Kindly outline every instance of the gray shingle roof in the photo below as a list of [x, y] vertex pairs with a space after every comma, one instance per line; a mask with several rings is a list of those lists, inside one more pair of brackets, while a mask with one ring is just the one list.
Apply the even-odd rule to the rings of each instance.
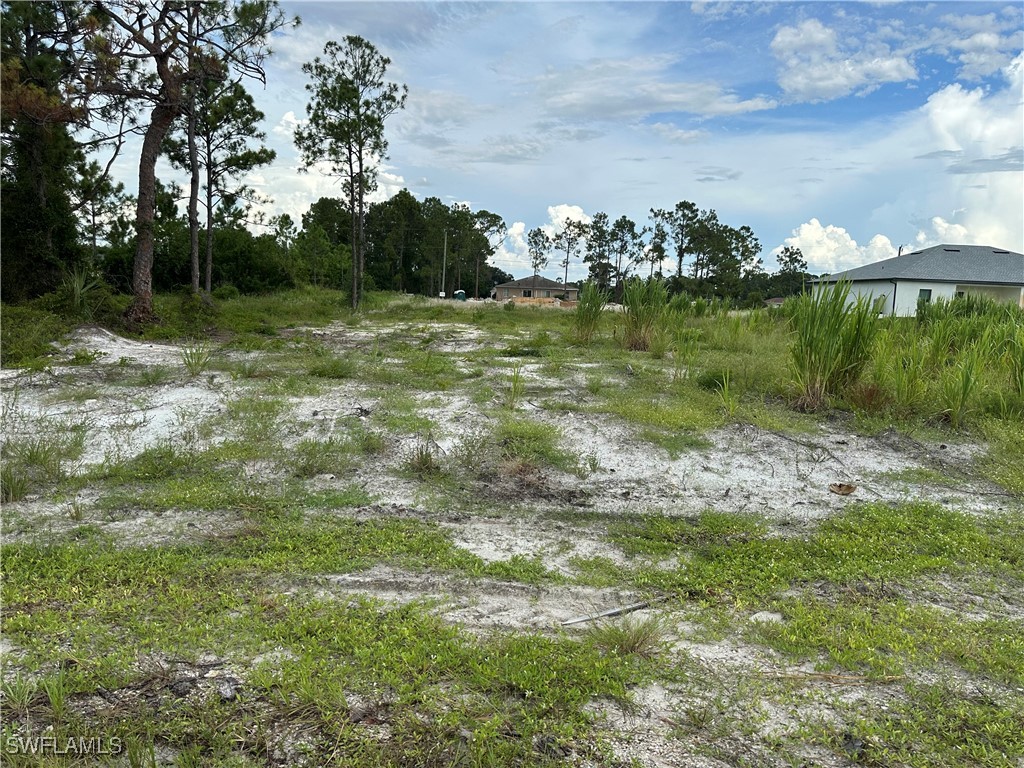
[[915, 280], [933, 282], [977, 283], [994, 284], [1024, 285], [1024, 254], [985, 246], [943, 244], [820, 278], [819, 282], [834, 282], [840, 279], [855, 281], [878, 280]]
[[579, 287], [572, 283], [564, 284], [551, 280], [542, 276], [530, 277], [518, 279], [513, 281], [500, 284], [496, 288], [525, 288], [552, 289], [575, 289]]

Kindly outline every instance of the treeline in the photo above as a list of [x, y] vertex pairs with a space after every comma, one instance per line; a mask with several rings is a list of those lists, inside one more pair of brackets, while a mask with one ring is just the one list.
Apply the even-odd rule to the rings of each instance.
[[[720, 298], [754, 306], [771, 297], [783, 297], [799, 293], [811, 275], [799, 249], [786, 246], [778, 257], [779, 271], [769, 275], [763, 268], [760, 243], [748, 225], [735, 228], [720, 221], [715, 210], [701, 210], [693, 202], [681, 201], [671, 210], [651, 208], [648, 225], [639, 225], [626, 215], [613, 220], [604, 212], [595, 213], [590, 222], [565, 220], [552, 236], [541, 228], [532, 229], [527, 236], [529, 258], [535, 274], [554, 264], [562, 270], [562, 280], [567, 279], [569, 268], [579, 261], [588, 266], [588, 280], [621, 302], [626, 281], [631, 276], [664, 279], [670, 294], [685, 294], [709, 299]], [[666, 269], [665, 264], [673, 264], [675, 269]]]
[[[495, 284], [513, 278], [487, 262], [499, 237], [504, 237], [504, 226], [499, 217], [484, 211], [475, 213], [460, 205], [445, 206], [437, 197], [419, 202], [405, 189], [385, 202], [369, 206], [365, 224], [367, 250], [365, 283], [367, 290], [387, 290], [436, 296], [443, 288], [449, 296], [461, 288], [470, 296], [487, 296]], [[324, 197], [315, 202], [297, 224], [286, 213], [259, 226], [263, 234], [254, 234], [243, 209], [237, 206], [219, 211], [212, 228], [212, 249], [217, 255], [212, 263], [211, 284], [216, 295], [265, 292], [306, 285], [348, 290], [352, 277], [351, 216], [343, 200]], [[187, 215], [178, 211], [181, 189], [159, 185], [155, 223], [154, 290], [173, 291], [189, 285], [191, 266], [189, 256], [190, 230]], [[96, 263], [104, 279], [118, 290], [129, 290], [135, 247], [130, 218], [121, 216], [110, 229], [111, 244], [99, 248]], [[201, 252], [207, 249], [207, 232], [200, 232]]]
[[[364, 290], [377, 289], [433, 295], [464, 289], [469, 296], [488, 296], [494, 285], [513, 278], [488, 262], [507, 236], [502, 216], [431, 198], [420, 201], [405, 190], [383, 203], [367, 203], [376, 186], [377, 166], [386, 156], [385, 120], [404, 105], [407, 87], [385, 79], [390, 61], [365, 40], [354, 36], [326, 43], [323, 55], [306, 64], [309, 122], [296, 131], [295, 142], [305, 167], [326, 171], [339, 181], [339, 198], [321, 198], [296, 222], [286, 215], [267, 220], [253, 213], [264, 200], [244, 182], [250, 172], [276, 159], [260, 126], [264, 118], [243, 84], [248, 80], [264, 81], [269, 36], [299, 19], [286, 19], [273, 0], [229, 0], [207, 3], [112, 0], [86, 5], [59, 1], [2, 4], [2, 169], [0, 187], [3, 245], [2, 300], [24, 301], [65, 286], [102, 280], [133, 298], [125, 319], [143, 324], [152, 318], [152, 292], [185, 288], [201, 298], [220, 291], [261, 292], [306, 284], [346, 289], [355, 308]], [[654, 277], [667, 262], [677, 265], [665, 275], [671, 292], [752, 302], [798, 292], [808, 274], [799, 250], [784, 250], [777, 274], [765, 274], [759, 255], [762, 248], [750, 228], [725, 225], [715, 214], [685, 200], [669, 210], [652, 209], [647, 225], [597, 212], [590, 223], [566, 222], [551, 236], [538, 227], [528, 234], [529, 258], [536, 273], [554, 262], [564, 278], [582, 261], [596, 285], [617, 293], [629, 274]], [[108, 172], [132, 136], [140, 138], [138, 195], [130, 198]], [[162, 183], [155, 172], [162, 157], [190, 180], [186, 188]]]

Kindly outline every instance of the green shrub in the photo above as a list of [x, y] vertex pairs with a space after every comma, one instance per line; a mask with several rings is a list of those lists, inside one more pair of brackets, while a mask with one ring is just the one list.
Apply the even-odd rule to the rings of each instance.
[[7, 367], [24, 365], [49, 355], [54, 351], [52, 346], [69, 328], [68, 324], [54, 313], [26, 306], [2, 305], [0, 321], [0, 363]]
[[217, 300], [222, 301], [234, 300], [239, 298], [241, 294], [237, 287], [229, 283], [220, 285], [212, 291], [212, 297]]

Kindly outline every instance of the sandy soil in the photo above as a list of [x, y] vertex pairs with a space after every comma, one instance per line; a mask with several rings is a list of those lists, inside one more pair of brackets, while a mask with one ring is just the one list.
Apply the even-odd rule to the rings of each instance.
[[[396, 472], [422, 437], [389, 435], [386, 455], [355, 479], [378, 500], [373, 514], [389, 508], [429, 518], [449, 531], [455, 544], [489, 561], [538, 556], [551, 569], [571, 577], [574, 557], [605, 557], [620, 564], [626, 557], [601, 534], [600, 515], [651, 512], [689, 515], [706, 509], [755, 514], [781, 525], [799, 525], [839, 511], [857, 501], [924, 499], [979, 514], [998, 512], [1016, 504], [997, 488], [964, 475], [980, 446], [917, 442], [894, 432], [868, 438], [826, 424], [813, 434], [793, 436], [735, 424], [706, 435], [711, 446], [673, 457], [637, 437], [637, 429], [614, 419], [574, 412], [542, 410], [527, 396], [522, 414], [560, 428], [566, 446], [593, 460], [594, 472], [580, 476], [545, 470], [542, 485], [546, 492], [531, 495], [527, 502], [502, 504], [495, 514], [484, 501], [476, 511], [453, 513], [435, 500], [425, 507], [420, 484]], [[85, 450], [75, 470], [135, 456], [147, 448], [168, 442], [199, 450], [223, 437], [197, 435], [196, 425], [223, 412], [234, 398], [253, 391], [254, 384], [217, 372], [189, 379], [177, 345], [134, 342], [95, 328], [83, 328], [72, 337], [57, 364], [47, 372], [1, 371], [5, 438], [15, 440], [77, 428], [85, 430]], [[442, 616], [474, 631], [511, 630], [558, 632], [565, 620], [634, 601], [635, 593], [570, 585], [537, 587], [489, 580], [475, 581], [379, 566], [359, 573], [321, 576], [316, 587], [324, 595], [366, 594], [391, 602], [430, 598]], [[86, 489], [71, 501], [32, 496], [3, 510], [6, 541], [65, 535], [82, 523], [68, 514], [71, 504], [83, 508], [88, 521], [129, 546], [196, 540], [223, 533], [237, 522], [229, 512], [212, 515], [181, 508], [157, 514], [134, 508], [95, 519], [87, 512], [96, 495]], [[657, 685], [633, 693], [636, 705], [629, 713], [608, 702], [595, 702], [592, 709], [606, 724], [620, 759], [651, 767], [724, 765], [714, 760], [687, 753], [670, 734], [681, 727], [680, 693]], [[282, 431], [286, 449], [304, 438], [330, 436], [341, 417], [369, 418], [384, 394], [360, 383], [341, 382], [322, 395], [289, 398]], [[488, 418], [462, 393], [430, 393], [421, 412], [439, 425], [430, 438], [441, 454], [452, 454], [466, 435], [487, 428]], [[673, 650], [710, 670], [785, 669], [780, 662], [749, 646], [692, 641], [677, 615]], [[478, 349], [485, 341], [478, 331], [464, 326], [432, 324], [428, 331], [437, 350], [456, 355]], [[377, 330], [338, 325], [313, 331], [317, 339], [340, 348], [373, 345]], [[124, 381], [156, 365], [167, 369], [166, 381], [147, 387], [122, 385]], [[546, 376], [535, 364], [523, 366], [531, 387], [566, 388], [566, 382]], [[916, 483], [893, 479], [893, 473], [924, 469], [949, 478], [944, 482]], [[343, 487], [354, 479], [329, 475], [309, 481], [317, 488]], [[91, 365], [66, 365], [77, 350], [97, 354]], [[828, 489], [833, 482], [856, 485], [855, 493], [841, 497]], [[830, 756], [808, 755], [809, 764], [830, 765]], [[596, 512], [575, 522], [566, 511]], [[775, 727], [786, 728], [785, 713], [774, 713]], [[566, 379], [580, 372], [567, 365]]]

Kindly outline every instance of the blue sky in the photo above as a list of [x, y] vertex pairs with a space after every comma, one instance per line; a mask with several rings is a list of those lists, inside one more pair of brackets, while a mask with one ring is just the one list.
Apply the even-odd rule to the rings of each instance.
[[279, 159], [250, 180], [275, 201], [266, 211], [299, 217], [320, 195], [342, 196], [332, 180], [312, 172], [300, 175], [290, 132], [305, 118], [306, 96], [301, 65], [323, 51], [324, 42], [354, 33], [365, 37], [392, 59], [390, 77], [409, 86], [407, 108], [388, 122], [389, 157], [382, 166], [380, 197], [406, 187], [418, 198], [433, 196], [503, 215], [511, 233], [497, 257], [498, 265], [518, 276], [529, 273], [524, 233], [535, 226], [557, 227], [567, 217], [585, 219], [598, 211], [646, 222], [648, 210], [690, 200], [734, 226], [749, 225], [761, 240], [766, 269], [775, 268], [772, 252], [787, 244], [801, 247], [813, 271], [834, 271], [892, 256], [901, 244], [912, 249], [942, 242], [980, 243], [1024, 251], [1024, 7], [1019, 3], [636, 2], [282, 3], [302, 24], [275, 39], [266, 88], [251, 85]]

